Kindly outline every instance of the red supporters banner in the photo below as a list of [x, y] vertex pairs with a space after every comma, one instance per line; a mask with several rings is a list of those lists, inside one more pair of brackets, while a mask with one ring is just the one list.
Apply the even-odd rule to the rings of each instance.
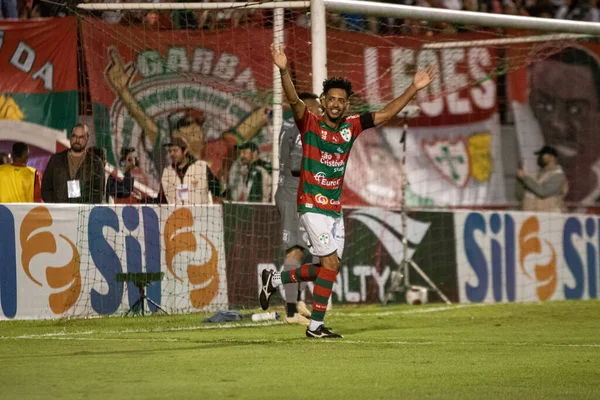
[[[498, 61], [495, 47], [451, 48], [429, 48], [428, 45], [439, 44], [439, 37], [431, 38], [424, 36], [411, 37], [397, 36], [378, 36], [352, 32], [329, 30], [327, 37], [327, 64], [328, 76], [342, 76], [352, 82], [355, 95], [353, 103], [369, 105], [378, 109], [402, 94], [412, 81], [416, 65], [433, 65], [438, 72], [438, 77], [429, 87], [418, 94], [416, 103], [422, 108], [419, 116], [411, 122], [411, 126], [420, 127], [459, 125], [489, 119], [497, 110], [497, 98], [496, 81], [491, 73], [497, 69]], [[311, 66], [310, 53], [296, 51], [306, 41], [310, 41], [309, 31], [303, 31], [304, 35], [298, 33], [290, 38], [299, 87], [303, 90], [310, 89]], [[470, 41], [486, 39], [491, 35], [481, 34], [445, 35], [444, 41]]]
[[215, 176], [223, 177], [235, 156], [234, 144], [248, 140], [263, 141], [272, 134], [258, 137], [267, 127], [269, 110], [265, 106], [269, 103], [268, 92], [271, 87], [273, 67], [267, 56], [273, 33], [259, 28], [236, 30], [229, 32], [181, 31], [153, 31], [138, 27], [111, 25], [95, 20], [82, 19], [83, 39], [92, 100], [94, 107], [96, 135], [100, 145], [107, 146], [109, 162], [117, 162], [122, 148], [134, 147], [140, 156], [140, 174], [138, 180], [157, 190], [162, 169], [170, 162], [167, 156], [165, 146], [173, 136], [183, 136], [189, 141], [196, 157], [207, 160]]
[[[221, 31], [203, 30], [171, 31], [109, 25], [102, 22], [82, 19], [82, 33], [98, 142], [109, 149], [109, 162], [117, 162], [122, 147], [135, 147], [140, 155], [141, 175], [137, 178], [157, 191], [162, 170], [169, 161], [164, 146], [172, 136], [185, 136], [198, 143], [194, 154], [208, 162], [214, 175], [224, 177], [237, 156], [232, 146], [251, 139], [261, 145], [261, 157], [269, 162], [273, 135], [272, 126], [264, 115], [260, 119], [261, 107], [272, 103], [273, 67], [269, 47], [274, 37], [271, 30], [250, 25]], [[494, 74], [498, 67], [494, 49], [484, 47], [435, 49], [427, 48], [428, 41], [415, 38], [374, 36], [358, 33], [328, 30], [327, 68], [329, 76], [342, 76], [352, 81], [355, 95], [351, 100], [351, 112], [379, 110], [405, 90], [412, 81], [416, 65], [434, 64], [439, 72], [439, 78], [427, 89], [420, 92], [416, 101], [421, 113], [408, 121], [409, 131], [407, 147], [408, 204], [429, 206], [506, 204], [500, 140], [500, 125], [497, 100], [497, 85]], [[344, 204], [398, 207], [401, 201], [402, 163], [402, 121], [398, 119], [385, 126], [365, 132], [356, 143], [348, 164], [345, 183]], [[312, 79], [309, 30], [292, 26], [285, 31], [290, 71], [299, 91], [311, 91]], [[459, 36], [469, 40], [487, 38], [485, 34]]]
[[78, 119], [77, 20], [73, 18], [25, 20], [0, 20], [0, 152], [11, 152], [12, 141], [26, 141], [31, 147], [31, 155], [29, 165], [43, 171], [50, 154], [62, 148], [58, 141], [66, 138], [63, 131], [69, 131]]
[[50, 92], [64, 92], [77, 90], [77, 27], [75, 18], [64, 18], [60, 19], [28, 20], [11, 21], [7, 20], [0, 21], [0, 87], [0, 93], [37, 93], [46, 94]]
[[[327, 76], [341, 76], [351, 80], [356, 95], [351, 100], [351, 108], [358, 112], [378, 110], [403, 93], [411, 83], [417, 66], [434, 65], [438, 72], [438, 78], [426, 89], [419, 92], [414, 103], [421, 110], [407, 119], [407, 140], [405, 153], [401, 141], [404, 132], [402, 119], [398, 118], [385, 125], [366, 132], [356, 142], [346, 170], [344, 204], [398, 207], [402, 199], [401, 176], [406, 173], [408, 184], [406, 196], [407, 204], [415, 206], [462, 206], [507, 204], [500, 138], [500, 121], [498, 109], [498, 89], [496, 77], [500, 59], [495, 48], [486, 46], [439, 48], [440, 37], [412, 36], [376, 36], [329, 29], [327, 39]], [[299, 89], [310, 89], [311, 65], [309, 53], [300, 51], [300, 42], [309, 41], [309, 32], [304, 34], [291, 37]], [[472, 41], [490, 38], [488, 33], [444, 35], [444, 41]], [[402, 166], [402, 158], [406, 153], [406, 170]]]

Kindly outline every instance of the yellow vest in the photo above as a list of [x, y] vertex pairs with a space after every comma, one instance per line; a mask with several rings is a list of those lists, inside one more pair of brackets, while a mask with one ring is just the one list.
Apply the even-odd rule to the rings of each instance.
[[0, 203], [21, 203], [34, 202], [34, 187], [36, 175], [36, 170], [31, 167], [26, 167], [16, 166], [8, 164], [0, 165]]

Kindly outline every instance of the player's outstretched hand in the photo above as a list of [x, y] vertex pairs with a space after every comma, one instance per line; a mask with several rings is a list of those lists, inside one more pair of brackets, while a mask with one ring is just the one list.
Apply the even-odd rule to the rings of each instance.
[[273, 61], [277, 67], [281, 70], [287, 68], [287, 58], [284, 52], [284, 50], [285, 46], [282, 45], [278, 46], [274, 45], [276, 44], [271, 44], [271, 49], [272, 57]]
[[421, 90], [427, 86], [436, 78], [437, 72], [433, 65], [429, 65], [424, 71], [417, 67], [417, 71], [413, 79], [413, 84], [417, 90]]

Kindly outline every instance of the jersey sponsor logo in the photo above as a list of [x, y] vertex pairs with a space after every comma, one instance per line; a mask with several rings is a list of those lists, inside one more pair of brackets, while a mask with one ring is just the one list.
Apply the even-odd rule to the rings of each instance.
[[345, 128], [340, 131], [340, 134], [342, 138], [345, 142], [349, 142], [352, 136], [351, 132], [349, 128]]
[[324, 172], [319, 172], [316, 174], [314, 174], [314, 179], [318, 182], [320, 183], [322, 179], [326, 178], [326, 176]]
[[305, 207], [311, 209], [309, 208], [313, 208], [313, 205], [309, 203], [305, 204]]
[[330, 202], [331, 205], [333, 206], [337, 206], [341, 205], [340, 201], [338, 200], [331, 199]]
[[333, 179], [327, 179], [327, 178], [324, 172], [318, 172], [317, 174], [313, 175], [314, 178], [321, 186], [326, 187], [334, 187], [339, 186], [340, 182], [341, 182], [341, 178]]
[[339, 154], [335, 154], [335, 155], [328, 153], [324, 152], [322, 153], [321, 154], [320, 163], [321, 163], [329, 167], [344, 167], [345, 165], [345, 161], [344, 159], [340, 159], [340, 155]]
[[325, 196], [319, 193], [315, 197], [315, 201], [320, 204], [325, 205], [326, 205], [329, 203], [329, 199]]

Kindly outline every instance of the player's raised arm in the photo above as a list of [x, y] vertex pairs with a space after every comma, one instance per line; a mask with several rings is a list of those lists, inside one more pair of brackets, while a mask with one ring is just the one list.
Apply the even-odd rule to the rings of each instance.
[[426, 87], [435, 79], [436, 73], [435, 68], [431, 65], [423, 71], [418, 68], [411, 85], [407, 88], [403, 94], [392, 101], [381, 110], [373, 113], [374, 124], [377, 125], [387, 122], [401, 111], [405, 107], [418, 91]]
[[299, 98], [290, 76], [287, 66], [287, 58], [284, 52], [284, 46], [275, 46], [275, 44], [271, 44], [271, 52], [273, 61], [280, 71], [283, 89], [294, 114], [294, 118], [299, 120], [303, 117], [306, 109], [305, 103]]

